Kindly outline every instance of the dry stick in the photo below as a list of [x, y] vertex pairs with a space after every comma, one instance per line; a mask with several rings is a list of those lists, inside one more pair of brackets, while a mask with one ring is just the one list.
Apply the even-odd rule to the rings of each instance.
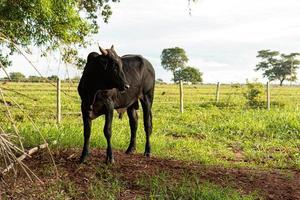
[[[4, 150], [5, 148], [9, 151], [5, 151], [9, 159], [10, 157], [15, 161], [10, 163], [15, 163], [13, 162], [17, 161], [30, 180], [31, 181], [33, 181], [31, 177], [27, 171], [29, 171], [36, 179], [42, 183], [43, 183], [26, 165], [19, 161], [11, 150], [19, 151], [23, 153], [23, 155], [24, 155], [28, 154], [23, 150], [21, 150], [9, 141], [4, 138], [2, 138], [4, 146]], [[21, 144], [23, 149], [24, 149], [18, 133], [16, 133]], [[1, 89], [0, 88], [0, 92], [2, 96], [5, 103], [6, 103]], [[15, 126], [14, 122], [13, 121], [11, 116], [8, 117], [11, 118], [13, 125]], [[8, 110], [8, 106], [7, 109], [8, 113], [10, 113], [9, 108]], [[2, 132], [4, 132], [2, 128], [1, 127]], [[7, 106], [7, 104], [5, 105]]]
[[58, 126], [59, 125], [61, 121], [61, 93], [60, 95], [61, 89], [61, 82], [59, 78], [57, 80], [57, 92], [56, 96], [57, 102], [56, 101], [57, 105], [57, 111], [56, 116]]
[[[13, 167], [14, 163], [16, 163], [17, 162], [21, 167], [26, 174], [32, 183], [33, 181], [29, 173], [27, 172], [30, 172], [39, 182], [43, 184], [43, 183], [32, 170], [30, 170], [28, 166], [23, 163], [22, 160], [18, 160], [18, 158], [10, 151], [7, 152], [12, 156], [13, 160], [10, 165], [12, 165], [10, 169], [12, 168], [15, 172], [15, 169]], [[23, 156], [26, 155], [24, 156], [28, 156], [30, 157], [29, 153], [23, 152]], [[8, 146], [7, 148], [11, 148], [8, 145], [9, 144], [4, 143], [4, 145]], [[3, 173], [0, 173], [0, 175], [4, 176], [3, 175], [7, 172]], [[14, 148], [15, 148], [14, 144], [13, 147]]]
[[70, 78], [68, 67], [68, 66], [69, 65], [65, 64], [67, 76], [68, 76], [69, 85], [72, 84], [73, 84], [71, 79]]
[[38, 101], [38, 99], [34, 98], [31, 97], [20, 92], [16, 91], [15, 90], [4, 87], [0, 87], [0, 89], [5, 90], [12, 92], [13, 92], [27, 98], [33, 100], [34, 101]]
[[[13, 41], [7, 39], [4, 34], [3, 35], [0, 31], [0, 34], [4, 36], [4, 37], [1, 37], [0, 35], [0, 39], [4, 40], [12, 44], [23, 56], [30, 64], [40, 76], [41, 77], [43, 77], [46, 81], [47, 82], [53, 86], [55, 86], [56, 85], [52, 83], [47, 79], [42, 76], [42, 75], [34, 65], [28, 58], [21, 50]], [[54, 160], [53, 156], [49, 147], [47, 147], [48, 150], [52, 161], [54, 165], [56, 176], [58, 179], [58, 172], [57, 167]], [[40, 135], [46, 144], [46, 141], [43, 135], [38, 131]], [[34, 123], [33, 122], [33, 121], [27, 114], [27, 117], [29, 117], [32, 123], [33, 123], [35, 128], [38, 130]], [[0, 87], [0, 92], [4, 101], [5, 101], [3, 94], [1, 89]], [[6, 103], [6, 101], [5, 103], [6, 107], [8, 111], [9, 111], [8, 107]], [[21, 142], [20, 140], [20, 142], [23, 150], [24, 150], [23, 146]], [[64, 94], [68, 96], [68, 94], [63, 91]], [[14, 127], [16, 126], [13, 123]], [[21, 108], [20, 105], [19, 108]], [[16, 103], [15, 100], [14, 102]], [[18, 133], [17, 134], [19, 137]], [[10, 112], [9, 113], [10, 115]], [[11, 116], [10, 117], [11, 119]]]
[[19, 45], [17, 45], [12, 41], [4, 37], [0, 37], [0, 39], [5, 40], [7, 42], [12, 44], [22, 55], [29, 63], [40, 76], [43, 77], [42, 75], [37, 69], [34, 65], [28, 58], [21, 50], [18, 46]]
[[9, 165], [7, 164], [12, 162], [10, 156], [8, 155], [8, 151], [11, 151], [11, 149], [6, 149], [5, 146], [5, 142], [2, 137], [0, 133], [0, 155], [2, 155], [4, 162], [5, 166], [7, 166]]
[[[28, 152], [23, 154], [15, 160], [18, 161], [16, 162], [20, 163], [27, 157], [32, 155], [34, 153], [41, 149], [47, 148], [48, 147], [48, 143], [46, 143], [41, 145], [40, 145], [31, 149], [27, 151]], [[14, 167], [15, 163], [11, 163], [8, 167], [1, 172], [2, 175], [6, 174], [8, 171]], [[37, 176], [36, 177], [40, 182], [42, 182]], [[28, 169], [26, 165], [23, 165]]]
[[[30, 180], [31, 181], [32, 181], [31, 177], [27, 171], [26, 170], [24, 166], [27, 166], [25, 165], [21, 162], [18, 161], [17, 158], [12, 151], [8, 151], [6, 152], [9, 158], [10, 157], [11, 157], [13, 161], [13, 162], [10, 163], [17, 162], [18, 162], [23, 170], [26, 174]], [[10, 149], [10, 145], [9, 147], [8, 144], [4, 142], [4, 147], [5, 145], [7, 149]], [[2, 175], [4, 174], [0, 173], [1, 176], [4, 176]], [[31, 172], [35, 175], [32, 171]], [[13, 167], [14, 171], [15, 171], [15, 170]]]
[[[43, 77], [43, 76], [37, 68], [30, 60], [22, 51], [18, 46], [18, 45], [14, 43], [14, 42], [10, 40], [5, 37], [1, 37], [0, 35], [0, 39], [1, 39], [7, 42], [12, 44], [21, 54], [29, 63], [34, 69], [38, 74], [40, 77], [44, 78], [45, 81], [51, 85], [55, 87], [56, 87], [56, 85], [48, 80], [47, 78]], [[74, 98], [74, 97], [70, 95], [63, 91], [62, 91], [65, 95], [70, 97]], [[3, 33], [2, 35], [4, 36]], [[1, 31], [0, 33], [1, 35]]]
[[10, 111], [6, 101], [5, 99], [2, 91], [0, 87], [0, 93], [2, 98], [7, 111], [7, 113], [12, 124], [16, 133], [16, 134], [18, 137], [22, 151], [24, 151], [24, 149], [23, 145], [21, 141], [21, 136], [20, 138], [19, 132], [16, 126]]
[[[44, 142], [47, 143], [47, 141], [46, 140], [37, 126], [34, 122], [33, 120], [24, 110], [11, 96], [10, 98], [17, 106], [25, 115], [30, 121], [32, 124], [34, 128], [39, 134]], [[53, 155], [49, 147], [47, 145], [47, 149], [50, 155], [51, 160], [53, 164], [55, 171], [57, 179], [58, 177], [58, 171]]]
[[[17, 153], [18, 152], [24, 153], [24, 151], [23, 151], [19, 148], [16, 146], [11, 142], [7, 139], [6, 139], [0, 135], [1, 140], [12, 147], [13, 147], [13, 151], [14, 149]], [[2, 131], [3, 129], [0, 127], [0, 128]]]
[[10, 81], [11, 79], [11, 78], [5, 69], [4, 64], [3, 66], [2, 62], [0, 62], [0, 66]]

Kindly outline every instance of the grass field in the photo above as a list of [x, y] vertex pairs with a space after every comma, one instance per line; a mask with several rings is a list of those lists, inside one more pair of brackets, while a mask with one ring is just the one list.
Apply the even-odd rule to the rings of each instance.
[[[223, 166], [229, 168], [247, 168], [261, 170], [272, 169], [300, 171], [300, 114], [298, 110], [300, 103], [300, 87], [285, 87], [271, 86], [271, 101], [276, 102], [270, 111], [263, 108], [253, 109], [247, 107], [244, 95], [247, 86], [241, 85], [221, 85], [220, 96], [220, 103], [214, 103], [216, 85], [184, 86], [184, 114], [179, 113], [179, 89], [177, 85], [156, 85], [153, 109], [153, 133], [151, 137], [152, 149], [152, 155], [158, 158], [180, 160], [210, 166]], [[51, 145], [52, 148], [57, 150], [73, 148], [81, 148], [83, 142], [82, 125], [80, 113], [80, 100], [77, 94], [76, 84], [62, 83], [62, 121], [60, 125], [56, 125], [56, 88], [46, 83], [7, 83], [0, 85], [7, 100], [10, 104], [9, 108], [12, 113], [18, 128], [24, 140], [24, 145], [29, 148], [42, 143], [42, 139], [34, 128], [28, 116], [33, 119], [40, 131]], [[122, 120], [117, 119], [117, 113], [113, 125], [112, 145], [114, 150], [125, 151], [129, 143], [130, 131], [126, 114]], [[225, 188], [204, 183], [204, 187], [193, 186], [193, 191], [196, 196], [205, 193], [217, 194], [216, 190], [224, 195], [210, 199], [224, 199], [227, 194], [237, 195], [226, 199], [253, 199], [258, 198], [253, 196], [244, 196]], [[104, 118], [100, 117], [93, 122], [91, 144], [91, 148], [105, 149], [106, 141], [102, 132]], [[163, 196], [172, 194], [172, 191], [181, 191], [182, 194], [176, 193], [173, 199], [188, 194], [187, 188], [192, 188], [187, 184], [196, 184], [184, 181], [171, 188], [163, 188], [151, 186], [153, 193], [159, 193]], [[140, 108], [139, 113], [140, 118], [137, 136], [137, 153], [143, 153], [145, 141], [142, 120], [142, 111]], [[13, 127], [5, 115], [7, 109], [2, 104], [1, 108], [0, 126], [8, 132], [13, 131]], [[157, 181], [164, 182], [160, 175], [151, 179], [151, 184], [158, 184]], [[17, 102], [24, 111], [19, 109]], [[141, 178], [140, 184], [145, 184]]]

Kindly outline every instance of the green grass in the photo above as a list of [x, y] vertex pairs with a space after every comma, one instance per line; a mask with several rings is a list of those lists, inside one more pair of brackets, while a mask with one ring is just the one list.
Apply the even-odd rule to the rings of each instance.
[[[184, 86], [184, 114], [179, 113], [179, 88], [175, 85], [156, 85], [153, 109], [153, 133], [151, 137], [152, 149], [152, 154], [159, 157], [177, 159], [196, 162], [208, 165], [219, 165], [231, 167], [278, 168], [283, 169], [287, 168], [300, 169], [300, 112], [298, 111], [300, 103], [300, 87], [271, 87], [271, 98], [273, 102], [277, 102], [281, 106], [272, 106], [270, 111], [263, 109], [249, 109], [246, 105], [246, 100], [243, 94], [246, 90], [246, 86], [234, 85], [221, 85], [220, 103], [214, 103], [215, 85]], [[62, 93], [62, 123], [57, 127], [55, 118], [56, 106], [56, 95], [54, 86], [44, 83], [9, 83], [0, 85], [7, 100], [13, 105], [9, 107], [26, 147], [32, 147], [43, 142], [39, 133], [43, 135], [53, 148], [62, 149], [72, 147], [82, 147], [83, 141], [83, 135], [82, 120], [80, 114], [80, 99], [77, 94], [76, 84], [71, 85], [67, 83], [62, 84], [62, 88], [67, 94]], [[176, 199], [190, 194], [189, 199], [250, 199], [253, 197], [243, 196], [243, 197], [227, 188], [220, 188], [207, 183], [192, 186], [187, 180], [172, 186], [165, 184], [163, 178], [155, 178], [150, 180], [151, 185], [151, 199], [159, 199], [164, 196]], [[129, 143], [130, 131], [126, 114], [122, 120], [117, 119], [117, 114], [114, 115], [112, 143], [113, 148], [125, 151]], [[106, 192], [106, 182], [99, 181], [89, 186], [89, 198], [100, 196], [107, 199], [115, 199], [123, 185], [116, 179], [111, 179], [114, 187], [109, 189], [110, 193]], [[93, 121], [91, 141], [91, 148], [106, 148], [106, 141], [102, 132], [104, 121], [103, 116]], [[58, 184], [49, 189], [49, 195], [64, 188], [70, 192], [58, 195], [56, 199], [72, 198], [72, 195], [77, 195], [71, 182]], [[139, 113], [140, 118], [137, 136], [137, 152], [144, 153], [145, 137], [142, 120], [142, 112], [140, 108]], [[5, 106], [1, 103], [0, 108], [0, 126], [8, 132], [15, 131], [8, 119]], [[28, 118], [32, 118], [39, 129], [37, 132]], [[20, 110], [14, 101], [20, 105], [25, 112]], [[12, 92], [6, 89], [13, 89], [20, 93]]]
[[[151, 137], [153, 154], [157, 156], [171, 158], [194, 161], [211, 165], [221, 165], [275, 168], [295, 168], [300, 169], [300, 114], [297, 109], [300, 102], [300, 87], [273, 87], [271, 91], [272, 100], [284, 104], [284, 107], [272, 107], [270, 112], [264, 109], [248, 109], [243, 94], [246, 86], [235, 86], [225, 85], [221, 86], [220, 103], [213, 103], [215, 86], [211, 85], [189, 86], [184, 86], [184, 114], [179, 114], [179, 97], [177, 85], [157, 85], [156, 88], [153, 109], [153, 133]], [[4, 89], [7, 100], [13, 104], [10, 108], [19, 130], [24, 139], [25, 146], [31, 147], [41, 142], [41, 138], [28, 119], [27, 114], [33, 119], [46, 139], [56, 148], [75, 147], [81, 147], [83, 142], [82, 125], [81, 116], [75, 114], [80, 112], [80, 100], [76, 91], [76, 84], [71, 85], [67, 83], [63, 84], [62, 88], [68, 95], [62, 94], [62, 122], [60, 126], [55, 125], [55, 87], [45, 83], [9, 83], [0, 87], [16, 90], [32, 98], [36, 98], [36, 101]], [[116, 115], [113, 124], [113, 133], [112, 140], [113, 148], [125, 150], [129, 142], [130, 131], [126, 114], [122, 120], [118, 120]], [[106, 141], [102, 132], [104, 120], [103, 116], [93, 121], [91, 147], [106, 148]], [[142, 120], [141, 108], [138, 113], [140, 117], [137, 138], [137, 150], [142, 153], [144, 149], [145, 139]], [[2, 104], [1, 108], [3, 117], [0, 118], [0, 125], [9, 132], [13, 131], [13, 127], [5, 115], [5, 108]], [[25, 111], [25, 115], [14, 103], [13, 100], [20, 104]], [[242, 160], [237, 161], [236, 153], [242, 154]]]
[[253, 194], [247, 195], [242, 195], [236, 191], [231, 188], [227, 187], [223, 187], [217, 186], [208, 182], [201, 183], [197, 178], [191, 177], [185, 177], [181, 180], [173, 181], [170, 175], [162, 174], [155, 176], [146, 176], [138, 181], [138, 186], [145, 188], [150, 188], [150, 192], [149, 199], [158, 199], [156, 200], [165, 199], [174, 200], [185, 199], [196, 200], [200, 199], [207, 200], [250, 200], [259, 199], [257, 195]]

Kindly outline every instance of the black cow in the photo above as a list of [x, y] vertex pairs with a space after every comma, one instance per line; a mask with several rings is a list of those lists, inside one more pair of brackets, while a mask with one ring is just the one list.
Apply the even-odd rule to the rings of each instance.
[[[149, 140], [152, 130], [152, 114], [151, 110], [154, 96], [155, 74], [154, 70], [150, 62], [141, 56], [135, 55], [128, 55], [119, 57], [113, 47], [110, 49], [103, 49], [99, 47], [102, 55], [94, 52], [89, 54], [87, 59], [87, 63], [85, 67], [78, 87], [78, 91], [82, 101], [81, 106], [84, 128], [84, 144], [80, 162], [84, 161], [88, 154], [89, 142], [91, 130], [91, 120], [103, 114], [105, 115], [104, 135], [105, 135], [107, 142], [107, 163], [113, 163], [113, 158], [110, 137], [111, 139], [111, 128], [114, 109], [123, 110], [127, 110], [131, 132], [131, 137], [129, 146], [126, 152], [127, 154], [134, 152], [136, 147], [136, 134], [138, 122], [137, 110], [139, 106], [138, 101], [139, 99], [143, 108], [144, 128], [146, 135], [145, 156], [149, 157], [151, 149]], [[100, 91], [106, 91], [107, 99], [104, 101], [100, 100], [105, 96], [101, 96], [96, 95]], [[96, 104], [102, 103], [106, 103], [103, 110], [99, 109], [94, 109]], [[113, 98], [114, 98], [114, 101], [109, 100]]]

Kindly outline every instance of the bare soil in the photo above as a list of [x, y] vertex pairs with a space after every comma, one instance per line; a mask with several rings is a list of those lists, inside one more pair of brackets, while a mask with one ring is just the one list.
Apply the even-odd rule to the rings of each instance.
[[[54, 157], [59, 173], [59, 179], [55, 178], [47, 152], [40, 152], [36, 154], [31, 158], [26, 159], [25, 162], [38, 176], [43, 182], [43, 184], [36, 183], [31, 183], [23, 171], [18, 172], [17, 177], [11, 172], [4, 177], [4, 181], [0, 181], [0, 199], [5, 196], [10, 199], [26, 199], [29, 197], [33, 199], [37, 192], [43, 192], [49, 185], [54, 184], [58, 179], [62, 181], [72, 180], [75, 184], [76, 188], [84, 193], [87, 189], [91, 178], [95, 176], [95, 171], [99, 168], [105, 168], [118, 177], [125, 185], [120, 194], [119, 199], [133, 199], [138, 196], [145, 196], [149, 195], [149, 190], [144, 188], [139, 187], [136, 183], [139, 178], [147, 176], [155, 176], [162, 172], [172, 175], [170, 182], [179, 180], [185, 175], [196, 176], [202, 182], [210, 182], [222, 186], [229, 186], [236, 189], [244, 194], [255, 192], [266, 199], [270, 199], [295, 200], [300, 199], [300, 171], [289, 169], [282, 170], [278, 169], [267, 170], [242, 168], [227, 168], [220, 166], [210, 166], [189, 162], [167, 159], [155, 158], [157, 157], [146, 158], [139, 154], [128, 155], [122, 152], [114, 151], [115, 161], [113, 165], [108, 166], [104, 163], [105, 157], [105, 151], [93, 149], [86, 163], [80, 165], [77, 161], [80, 154], [80, 149], [66, 149], [68, 150], [54, 152]], [[79, 196], [78, 199], [86, 199], [85, 196]], [[36, 184], [40, 187], [32, 187]]]

